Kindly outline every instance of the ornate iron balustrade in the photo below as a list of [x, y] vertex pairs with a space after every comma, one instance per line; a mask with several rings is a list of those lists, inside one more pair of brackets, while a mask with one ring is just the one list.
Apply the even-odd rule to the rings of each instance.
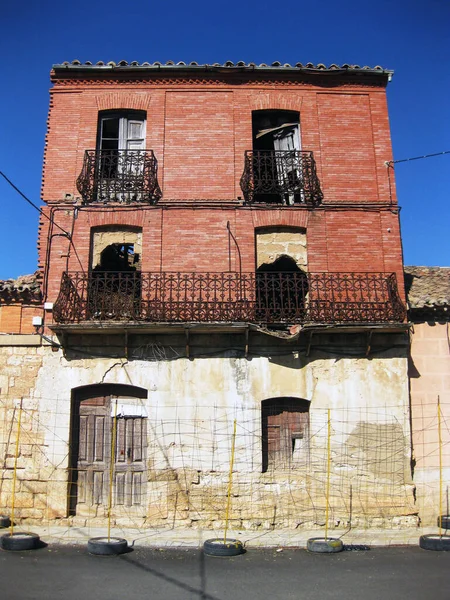
[[154, 203], [162, 196], [157, 179], [157, 161], [152, 150], [85, 150], [83, 169], [77, 180], [77, 188], [83, 199], [84, 203], [99, 202], [118, 202], [127, 204], [137, 202]]
[[102, 273], [63, 273], [60, 292], [53, 311], [57, 323], [78, 323], [88, 321], [125, 321], [167, 323], [206, 322], [245, 322], [265, 324], [288, 323], [397, 323], [405, 321], [406, 310], [398, 294], [396, 274], [374, 273], [195, 273], [173, 273], [106, 272]]
[[313, 153], [309, 151], [290, 150], [288, 151], [245, 151], [245, 159], [244, 170], [240, 183], [246, 202], [266, 202], [288, 204], [304, 203], [315, 206], [319, 205], [323, 198], [319, 180], [316, 173], [316, 167]]

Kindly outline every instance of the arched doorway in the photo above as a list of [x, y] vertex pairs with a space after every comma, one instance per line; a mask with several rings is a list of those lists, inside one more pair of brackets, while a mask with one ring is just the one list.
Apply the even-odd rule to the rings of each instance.
[[134, 386], [114, 384], [98, 384], [73, 389], [72, 396], [69, 485], [68, 494], [68, 509], [69, 515], [92, 517], [103, 517], [108, 506], [111, 474], [113, 483], [112, 490], [113, 506], [116, 514], [126, 513], [138, 516], [145, 511], [146, 456], [147, 452], [147, 417], [145, 408], [146, 390]]

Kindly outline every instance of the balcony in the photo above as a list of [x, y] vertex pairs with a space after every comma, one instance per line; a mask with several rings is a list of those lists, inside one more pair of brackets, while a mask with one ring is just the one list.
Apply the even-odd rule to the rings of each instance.
[[246, 202], [250, 204], [256, 202], [291, 205], [296, 204], [306, 204], [310, 206], [316, 206], [320, 204], [323, 198], [318, 177], [317, 178], [315, 161], [312, 152], [295, 150], [282, 151], [260, 150], [258, 151], [245, 151], [245, 159], [244, 170], [240, 183]]
[[117, 202], [124, 204], [128, 204], [137, 202], [154, 204], [162, 196], [157, 179], [157, 161], [152, 150], [85, 150], [83, 169], [77, 180], [77, 188], [80, 193], [85, 204]]
[[88, 322], [183, 323], [226, 323], [243, 322], [266, 325], [283, 324], [367, 324], [402, 323], [407, 315], [398, 293], [395, 274], [375, 273], [241, 273], [174, 273], [104, 272], [100, 273], [63, 273], [59, 297], [54, 306], [54, 320], [60, 324], [72, 324]]

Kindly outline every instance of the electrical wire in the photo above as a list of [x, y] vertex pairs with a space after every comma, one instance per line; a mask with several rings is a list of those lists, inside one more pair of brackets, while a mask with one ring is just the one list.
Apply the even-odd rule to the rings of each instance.
[[422, 159], [439, 156], [442, 155], [450, 154], [450, 150], [446, 150], [448, 151], [444, 151], [436, 153], [420, 156], [403, 159], [388, 161], [385, 162], [385, 165], [388, 166], [399, 163], [412, 161]]
[[29, 199], [2, 171], [0, 171], [0, 174], [7, 182], [21, 197], [44, 217], [57, 227], [69, 240], [70, 238], [70, 234], [53, 221], [46, 213]]

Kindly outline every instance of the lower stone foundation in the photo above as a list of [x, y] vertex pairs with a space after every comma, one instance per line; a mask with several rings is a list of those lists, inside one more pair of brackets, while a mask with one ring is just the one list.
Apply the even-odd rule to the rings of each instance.
[[[107, 525], [111, 471], [108, 463], [114, 426], [117, 434], [116, 449], [124, 448], [113, 471], [111, 525], [140, 528], [169, 527], [199, 528], [219, 530], [224, 527], [230, 490], [229, 528], [246, 530], [311, 529], [323, 527], [328, 513], [328, 528], [369, 527], [402, 528], [418, 522], [410, 471], [410, 440], [406, 375], [407, 357], [397, 350], [385, 351], [370, 359], [318, 354], [309, 358], [290, 349], [286, 356], [241, 358], [225, 355], [193, 360], [184, 359], [152, 361], [81, 357], [68, 359], [48, 348], [2, 348], [0, 355], [6, 379], [0, 398], [0, 459], [3, 473], [0, 488], [0, 511], [7, 514], [12, 504], [13, 475], [16, 465], [15, 518], [20, 523], [51, 524], [61, 522], [82, 526], [103, 526]], [[77, 390], [89, 390], [92, 385], [94, 400], [86, 405], [94, 410], [100, 390], [106, 390], [110, 399], [120, 389], [116, 420], [113, 401], [103, 407], [102, 421], [105, 431], [100, 469], [95, 461], [82, 467], [97, 487], [81, 499], [79, 468], [83, 433]], [[298, 401], [307, 413], [307, 423], [301, 432], [295, 431], [296, 424], [263, 418], [262, 405], [291, 398], [293, 412]], [[120, 437], [132, 421], [141, 418], [145, 432], [139, 472], [133, 466], [133, 449]], [[281, 463], [272, 439], [277, 427], [286, 428], [276, 443], [284, 443], [290, 464]], [[15, 455], [20, 404], [22, 408], [18, 456]], [[231, 486], [229, 478], [233, 437], [235, 452]], [[139, 493], [131, 491], [130, 481], [138, 475]], [[119, 472], [122, 472], [122, 500], [118, 503]], [[123, 389], [140, 390], [135, 397], [124, 394]]]

